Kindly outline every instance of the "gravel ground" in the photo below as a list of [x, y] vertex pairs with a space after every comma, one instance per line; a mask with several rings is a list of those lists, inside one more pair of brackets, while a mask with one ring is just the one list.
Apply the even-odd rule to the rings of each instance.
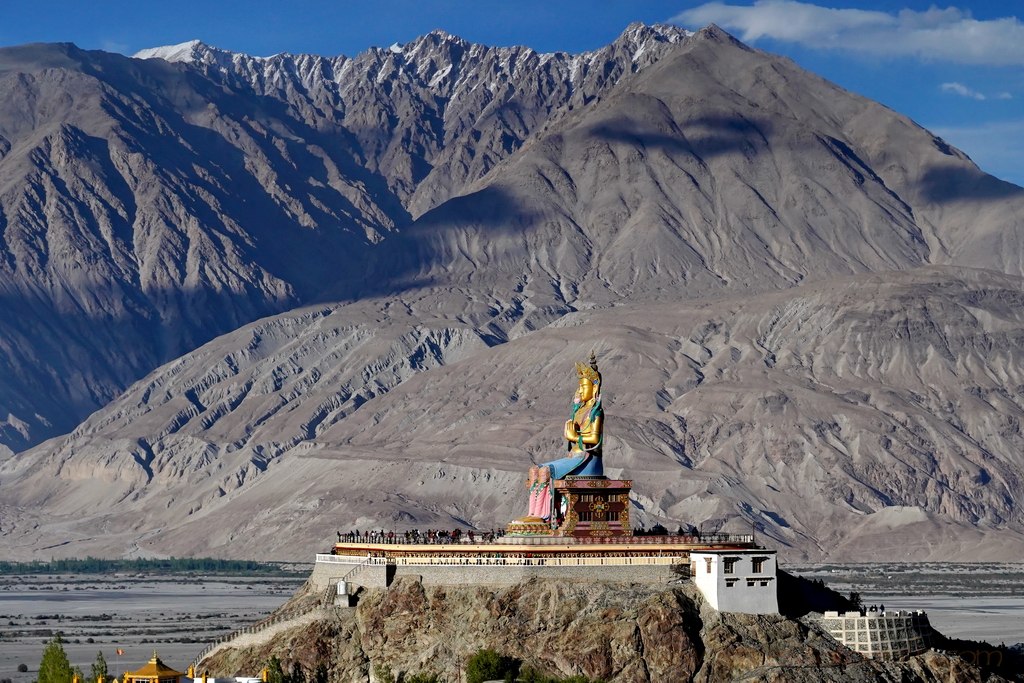
[[[114, 675], [141, 667], [156, 649], [166, 664], [183, 671], [207, 642], [242, 625], [250, 624], [274, 610], [288, 599], [305, 578], [119, 575], [111, 576], [80, 575], [76, 576], [0, 576], [0, 678], [10, 678], [16, 683], [29, 683], [35, 679], [44, 646], [57, 631], [62, 632], [69, 659], [87, 674], [98, 652], [102, 651]], [[23, 662], [29, 671], [21, 674], [16, 669]], [[118, 648], [125, 650], [124, 657], [115, 655]]]

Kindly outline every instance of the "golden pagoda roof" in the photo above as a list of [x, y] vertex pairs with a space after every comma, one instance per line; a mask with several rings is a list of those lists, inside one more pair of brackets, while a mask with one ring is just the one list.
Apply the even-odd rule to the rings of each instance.
[[147, 678], [152, 679], [177, 678], [185, 674], [169, 667], [162, 662], [154, 650], [153, 656], [146, 665], [134, 672], [128, 672], [127, 676], [133, 678]]

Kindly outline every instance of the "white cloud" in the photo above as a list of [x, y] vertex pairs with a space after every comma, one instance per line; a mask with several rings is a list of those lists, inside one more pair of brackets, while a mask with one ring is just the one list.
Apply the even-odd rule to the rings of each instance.
[[1009, 100], [1013, 99], [1013, 95], [1008, 92], [1004, 91], [996, 94], [995, 99], [1002, 100]]
[[972, 89], [965, 85], [958, 82], [941, 83], [941, 90], [944, 92], [950, 93], [977, 100], [986, 100], [986, 95]]
[[922, 11], [904, 9], [895, 14], [882, 11], [828, 8], [795, 0], [758, 0], [751, 6], [731, 5], [721, 2], [712, 2], [681, 12], [672, 20], [693, 29], [714, 23], [737, 34], [742, 40], [750, 42], [765, 38], [797, 43], [815, 48], [844, 50], [886, 56], [913, 56], [923, 60], [934, 60], [968, 64], [1003, 65], [1024, 65], [1024, 24], [1016, 17], [985, 20], [975, 20], [969, 12], [953, 7], [942, 9], [935, 7]]

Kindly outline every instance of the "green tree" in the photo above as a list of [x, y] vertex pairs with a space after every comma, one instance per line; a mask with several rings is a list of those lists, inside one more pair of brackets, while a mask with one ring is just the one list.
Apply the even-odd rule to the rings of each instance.
[[94, 662], [91, 667], [91, 680], [87, 683], [96, 683], [101, 678], [106, 680], [108, 676], [108, 666], [102, 651], [99, 651]]
[[525, 667], [521, 672], [517, 680], [520, 683], [557, 683], [555, 679], [545, 675], [531, 667]]
[[518, 674], [521, 662], [510, 657], [504, 656], [491, 649], [481, 649], [469, 658], [466, 668], [467, 683], [481, 683], [492, 680], [514, 680]]
[[[267, 683], [286, 683], [285, 679], [286, 677], [279, 659], [276, 655], [271, 657], [267, 664], [267, 668], [268, 672], [267, 677]], [[43, 683], [41, 680], [39, 683]]]
[[73, 676], [72, 668], [63, 647], [63, 641], [59, 633], [45, 646], [42, 656], [37, 683], [71, 683]]

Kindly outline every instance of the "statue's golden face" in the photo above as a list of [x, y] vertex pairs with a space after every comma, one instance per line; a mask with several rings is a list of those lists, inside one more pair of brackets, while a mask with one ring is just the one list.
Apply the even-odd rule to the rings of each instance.
[[596, 394], [596, 388], [593, 382], [586, 377], [580, 379], [578, 392], [577, 392], [580, 402], [585, 402], [591, 400]]

